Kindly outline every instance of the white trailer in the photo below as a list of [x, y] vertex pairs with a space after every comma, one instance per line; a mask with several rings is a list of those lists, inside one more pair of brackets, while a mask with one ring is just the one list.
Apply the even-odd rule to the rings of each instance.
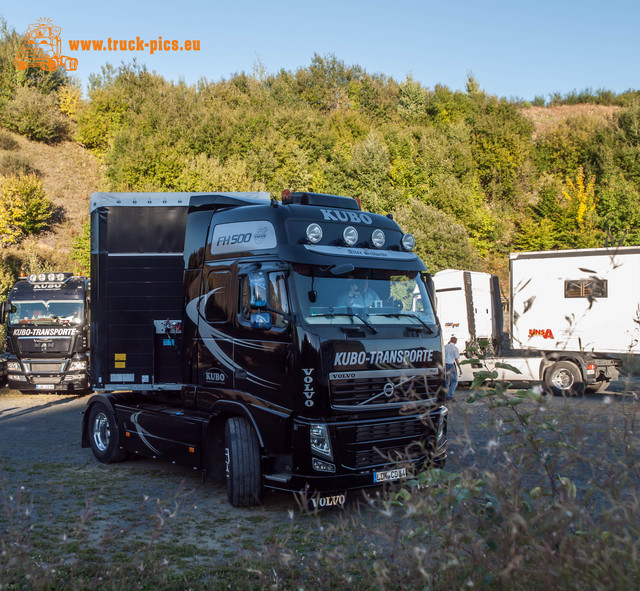
[[[490, 343], [481, 367], [498, 370], [498, 381], [541, 383], [556, 394], [578, 394], [605, 389], [609, 382], [617, 378], [621, 355], [640, 354], [640, 247], [623, 247], [540, 252], [514, 253], [510, 255], [509, 321], [507, 332], [503, 330], [503, 304], [497, 277], [484, 273], [453, 270], [440, 271], [433, 276], [437, 299], [437, 311], [443, 330], [445, 343], [453, 335], [458, 338], [459, 345], [475, 346], [484, 339]], [[480, 366], [463, 365], [462, 381], [472, 381]], [[497, 363], [517, 367], [520, 373], [495, 367]]]

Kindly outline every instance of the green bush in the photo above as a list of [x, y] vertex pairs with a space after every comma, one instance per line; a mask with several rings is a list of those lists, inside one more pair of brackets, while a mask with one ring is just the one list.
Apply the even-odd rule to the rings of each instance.
[[91, 264], [90, 243], [90, 220], [88, 220], [83, 223], [81, 233], [77, 235], [72, 241], [72, 251], [71, 258], [75, 261], [78, 266], [75, 270], [85, 275], [90, 275]]
[[19, 154], [7, 153], [0, 158], [0, 175], [5, 176], [17, 176], [20, 174], [33, 174], [40, 176], [40, 171], [32, 165], [30, 160], [25, 156]]
[[15, 177], [0, 177], [0, 245], [16, 244], [22, 237], [33, 234], [37, 234], [49, 227], [54, 209], [50, 200], [46, 197], [42, 183], [35, 174], [21, 174]]
[[434, 273], [440, 270], [449, 268], [460, 269], [471, 269], [478, 268], [480, 261], [471, 243], [467, 232], [462, 225], [456, 222], [454, 218], [430, 205], [426, 205], [417, 200], [412, 200], [408, 205], [400, 207], [394, 211], [394, 218], [404, 231], [413, 233], [416, 240], [416, 252], [426, 264], [429, 271]]
[[21, 134], [30, 139], [50, 143], [56, 143], [68, 138], [68, 122], [60, 112], [55, 95], [46, 95], [34, 88], [22, 87], [17, 89], [14, 97], [6, 105], [2, 113], [3, 124], [8, 128]]

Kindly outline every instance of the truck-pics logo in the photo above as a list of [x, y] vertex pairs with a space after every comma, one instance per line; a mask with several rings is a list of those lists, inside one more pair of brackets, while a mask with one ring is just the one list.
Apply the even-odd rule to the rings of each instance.
[[532, 337], [540, 336], [546, 339], [554, 339], [553, 333], [551, 329], [530, 329], [528, 335], [529, 338], [534, 338]]
[[407, 350], [365, 351], [339, 352], [335, 354], [334, 367], [345, 366], [363, 365], [367, 363], [375, 365], [392, 363], [396, 364], [409, 363], [421, 363], [433, 360], [433, 351], [424, 349], [411, 349]]
[[53, 25], [51, 19], [40, 19], [38, 23], [29, 25], [26, 32], [25, 39], [13, 62], [20, 71], [32, 67], [52, 72], [61, 67], [68, 71], [77, 70], [78, 60], [61, 54], [61, 27]]

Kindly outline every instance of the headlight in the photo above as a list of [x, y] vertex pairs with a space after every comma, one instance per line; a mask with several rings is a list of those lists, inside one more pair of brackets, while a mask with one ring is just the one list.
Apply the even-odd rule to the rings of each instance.
[[356, 229], [352, 226], [348, 226], [343, 233], [343, 238], [345, 242], [348, 246], [352, 246], [356, 244], [358, 240], [358, 233]]
[[69, 371], [73, 371], [82, 370], [86, 369], [86, 361], [72, 361], [69, 368]]
[[12, 361], [7, 363], [7, 370], [10, 371], [21, 371], [21, 366], [19, 362]]
[[317, 244], [322, 238], [323, 234], [322, 228], [316, 223], [312, 223], [307, 227], [306, 232], [306, 236], [308, 241], [313, 244]]
[[310, 440], [311, 450], [327, 458], [332, 460], [333, 456], [331, 446], [328, 430], [326, 424], [312, 424], [310, 428]]
[[404, 249], [410, 252], [415, 248], [415, 239], [413, 235], [409, 233], [403, 235], [401, 242]]
[[386, 238], [384, 233], [381, 229], [377, 229], [372, 233], [371, 240], [373, 245], [377, 248], [381, 248], [385, 243]]

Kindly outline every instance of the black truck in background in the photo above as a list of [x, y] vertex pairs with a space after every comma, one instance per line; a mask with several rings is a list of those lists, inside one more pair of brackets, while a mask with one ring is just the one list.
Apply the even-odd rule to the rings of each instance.
[[20, 277], [11, 290], [7, 301], [0, 303], [0, 319], [6, 322], [6, 356], [8, 387], [25, 393], [86, 393], [89, 389], [89, 278], [82, 276], [76, 276], [71, 273], [42, 273]]
[[[203, 471], [203, 478], [226, 479], [228, 499], [234, 507], [258, 504], [262, 487], [305, 494], [317, 507], [344, 503], [346, 490], [407, 479], [426, 466], [443, 464], [446, 454], [446, 417], [441, 330], [434, 312], [433, 290], [424, 265], [412, 249], [415, 241], [389, 217], [363, 212], [355, 199], [330, 195], [286, 192], [280, 202], [264, 193], [193, 194], [189, 193], [98, 193], [91, 195], [92, 321], [91, 382], [97, 393], [88, 400], [83, 422], [82, 442], [101, 462], [118, 462], [133, 453], [167, 460]], [[426, 306], [418, 313], [410, 308], [415, 289], [421, 293]]]

